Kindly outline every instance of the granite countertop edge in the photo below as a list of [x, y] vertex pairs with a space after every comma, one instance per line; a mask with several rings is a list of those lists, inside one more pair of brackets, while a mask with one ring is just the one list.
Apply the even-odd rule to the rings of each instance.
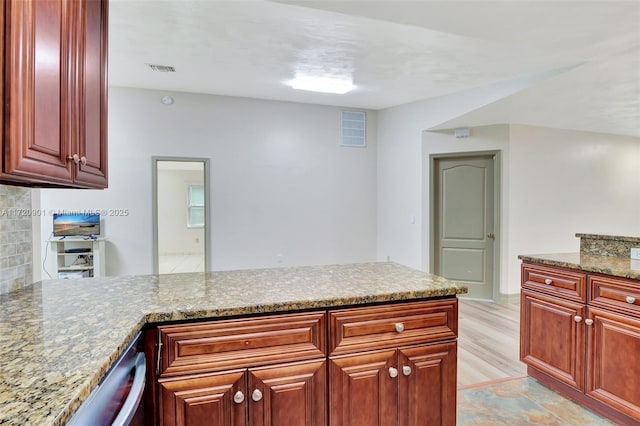
[[553, 254], [545, 254], [519, 255], [518, 258], [522, 261], [560, 267], [594, 273], [602, 274], [629, 279], [640, 280], [640, 261], [635, 262], [629, 258], [623, 258], [590, 254], [572, 253], [557, 253]]

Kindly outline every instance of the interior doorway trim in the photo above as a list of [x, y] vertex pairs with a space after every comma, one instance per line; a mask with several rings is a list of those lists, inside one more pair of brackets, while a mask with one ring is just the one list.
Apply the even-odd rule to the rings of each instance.
[[429, 236], [428, 240], [429, 248], [429, 272], [434, 274], [435, 268], [435, 257], [436, 243], [435, 239], [436, 231], [436, 202], [435, 198], [436, 190], [435, 186], [437, 169], [435, 166], [438, 159], [458, 159], [477, 156], [494, 156], [494, 168], [494, 233], [496, 237], [494, 241], [493, 274], [493, 300], [500, 300], [501, 296], [500, 290], [501, 286], [501, 255], [502, 228], [501, 224], [502, 166], [502, 150], [488, 150], [486, 151], [468, 151], [445, 153], [429, 154], [429, 194], [427, 199], [429, 200], [429, 208], [427, 209], [429, 216]]
[[158, 204], [158, 162], [164, 161], [179, 162], [194, 162], [203, 163], [204, 174], [203, 178], [204, 182], [204, 203], [205, 207], [204, 246], [204, 271], [208, 272], [210, 267], [209, 254], [210, 228], [210, 178], [210, 162], [209, 158], [185, 157], [152, 156], [152, 201], [153, 239], [153, 274], [159, 274], [159, 256], [158, 219], [157, 202]]

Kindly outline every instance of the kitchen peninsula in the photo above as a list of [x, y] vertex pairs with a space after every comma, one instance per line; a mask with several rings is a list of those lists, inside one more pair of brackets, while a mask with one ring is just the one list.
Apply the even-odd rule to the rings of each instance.
[[[419, 313], [406, 324], [407, 336], [416, 336], [426, 328], [435, 329], [441, 341], [454, 345], [457, 332], [457, 294], [466, 293], [466, 287], [448, 280], [393, 263], [366, 263], [362, 264], [322, 266], [148, 276], [109, 277], [80, 280], [52, 280], [40, 282], [24, 289], [0, 296], [0, 335], [4, 336], [0, 350], [0, 424], [22, 424], [55, 425], [64, 424], [95, 387], [108, 369], [138, 332], [152, 324], [155, 329], [185, 321], [191, 322], [216, 319], [269, 318], [269, 314], [344, 311], [366, 307], [376, 309], [399, 304], [432, 303], [447, 308], [435, 315]], [[348, 336], [343, 333], [343, 344], [337, 341], [334, 350], [351, 353]], [[367, 343], [356, 340], [355, 347], [366, 348]], [[454, 356], [453, 390], [455, 394], [455, 360]]]
[[630, 259], [630, 248], [640, 246], [640, 238], [585, 234], [576, 234], [580, 239], [580, 253], [521, 255], [522, 271], [520, 357], [527, 365], [529, 374], [553, 389], [615, 421], [622, 425], [636, 425], [640, 423], [640, 314], [640, 260]]

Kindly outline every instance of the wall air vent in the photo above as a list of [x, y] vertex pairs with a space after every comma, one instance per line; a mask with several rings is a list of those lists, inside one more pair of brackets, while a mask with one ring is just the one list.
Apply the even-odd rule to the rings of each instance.
[[151, 70], [159, 72], [176, 72], [175, 67], [171, 66], [152, 64], [147, 64], [151, 69]]
[[357, 147], [366, 147], [366, 112], [362, 111], [341, 111], [341, 125], [340, 146]]

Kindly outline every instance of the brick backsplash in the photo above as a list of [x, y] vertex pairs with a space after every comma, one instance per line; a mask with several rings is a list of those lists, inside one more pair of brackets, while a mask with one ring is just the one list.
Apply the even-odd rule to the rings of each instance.
[[32, 283], [32, 218], [30, 214], [31, 210], [31, 189], [19, 187], [0, 185], [0, 295], [28, 285]]

